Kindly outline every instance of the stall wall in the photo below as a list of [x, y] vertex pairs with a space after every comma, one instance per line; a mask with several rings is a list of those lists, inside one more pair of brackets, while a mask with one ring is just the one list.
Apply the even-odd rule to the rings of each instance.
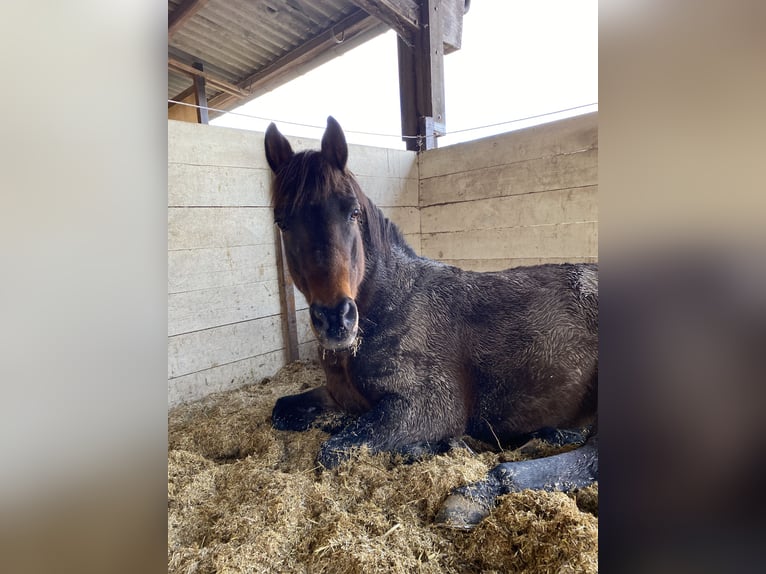
[[598, 135], [597, 112], [422, 153], [419, 160], [422, 254], [466, 269], [479, 270], [495, 270], [522, 265], [565, 262], [588, 262], [597, 260], [597, 195]]
[[[172, 121], [168, 123], [168, 394], [170, 406], [203, 397], [209, 393], [233, 388], [274, 374], [286, 361], [276, 262], [276, 231], [269, 205], [271, 174], [265, 159], [262, 133]], [[364, 189], [402, 229], [414, 248], [420, 251], [417, 162], [414, 152], [351, 145], [349, 165]], [[313, 356], [316, 345], [308, 324], [307, 304], [299, 293], [295, 293], [301, 357]], [[289, 137], [294, 149], [317, 148], [319, 141]]]
[[[264, 157], [262, 133], [173, 121], [168, 121], [168, 355], [169, 403], [173, 405], [252, 382], [275, 373], [286, 361], [276, 261], [276, 232], [269, 204], [271, 174]], [[549, 262], [595, 261], [597, 257], [597, 164], [598, 142], [597, 114], [591, 114], [422, 153], [350, 145], [349, 165], [366, 193], [398, 224], [417, 253], [468, 269], [489, 270]], [[301, 357], [315, 356], [316, 343], [309, 327], [306, 300], [295, 292]], [[319, 147], [317, 140], [289, 138], [295, 150]]]

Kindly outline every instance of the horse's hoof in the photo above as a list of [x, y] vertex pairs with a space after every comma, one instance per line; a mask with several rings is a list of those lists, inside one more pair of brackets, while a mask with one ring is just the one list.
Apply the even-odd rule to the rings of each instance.
[[451, 494], [444, 502], [437, 514], [434, 521], [437, 526], [462, 530], [471, 530], [481, 522], [489, 513], [491, 510], [479, 501], [460, 494]]
[[348, 449], [344, 448], [336, 441], [330, 439], [321, 445], [316, 459], [317, 463], [326, 469], [331, 470], [338, 467], [343, 461], [347, 460], [350, 456]]

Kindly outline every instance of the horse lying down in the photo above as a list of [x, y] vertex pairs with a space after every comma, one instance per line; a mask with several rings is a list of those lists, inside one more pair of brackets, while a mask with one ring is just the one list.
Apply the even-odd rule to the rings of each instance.
[[[355, 448], [365, 446], [372, 452], [391, 451], [414, 457], [444, 450], [451, 440], [467, 435], [491, 444], [518, 445], [533, 435], [551, 435], [551, 429], [580, 429], [595, 421], [597, 398], [598, 284], [595, 264], [542, 265], [489, 273], [470, 272], [417, 256], [400, 232], [366, 196], [347, 167], [348, 147], [341, 126], [330, 116], [320, 150], [294, 153], [287, 139], [271, 123], [265, 135], [266, 158], [275, 175], [272, 188], [273, 217], [281, 232], [290, 276], [308, 301], [312, 328], [321, 346], [320, 359], [326, 375], [326, 385], [276, 401], [271, 424], [281, 430], [304, 430], [320, 422], [329, 412], [347, 415], [321, 447], [317, 461], [327, 468], [336, 467]], [[470, 528], [487, 515], [498, 495], [522, 489], [568, 490], [588, 485], [597, 479], [597, 440], [595, 431], [580, 448], [546, 458], [500, 464], [481, 482], [457, 489], [447, 499], [436, 521], [457, 528]]]

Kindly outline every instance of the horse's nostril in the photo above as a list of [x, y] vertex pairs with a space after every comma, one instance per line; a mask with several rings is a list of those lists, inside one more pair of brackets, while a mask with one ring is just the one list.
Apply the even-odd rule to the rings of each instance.
[[312, 323], [316, 329], [323, 330], [327, 328], [328, 324], [327, 314], [325, 309], [317, 305], [310, 305], [310, 314]]
[[344, 298], [338, 304], [331, 308], [316, 304], [310, 305], [310, 314], [312, 325], [315, 330], [321, 337], [342, 340], [355, 333], [358, 320], [358, 313], [355, 302], [349, 298]]
[[347, 298], [342, 303], [340, 309], [340, 314], [343, 326], [350, 331], [354, 329], [356, 325], [358, 316], [356, 305], [352, 299]]

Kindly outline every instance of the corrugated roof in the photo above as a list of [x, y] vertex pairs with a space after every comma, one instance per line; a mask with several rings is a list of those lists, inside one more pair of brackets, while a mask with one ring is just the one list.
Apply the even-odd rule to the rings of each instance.
[[169, 33], [168, 44], [168, 98], [173, 100], [193, 85], [192, 76], [179, 69], [199, 62], [208, 76], [206, 91], [208, 106], [228, 110], [260, 95], [317, 65], [385, 31], [387, 26], [361, 9], [353, 2], [345, 0], [168, 0]]

